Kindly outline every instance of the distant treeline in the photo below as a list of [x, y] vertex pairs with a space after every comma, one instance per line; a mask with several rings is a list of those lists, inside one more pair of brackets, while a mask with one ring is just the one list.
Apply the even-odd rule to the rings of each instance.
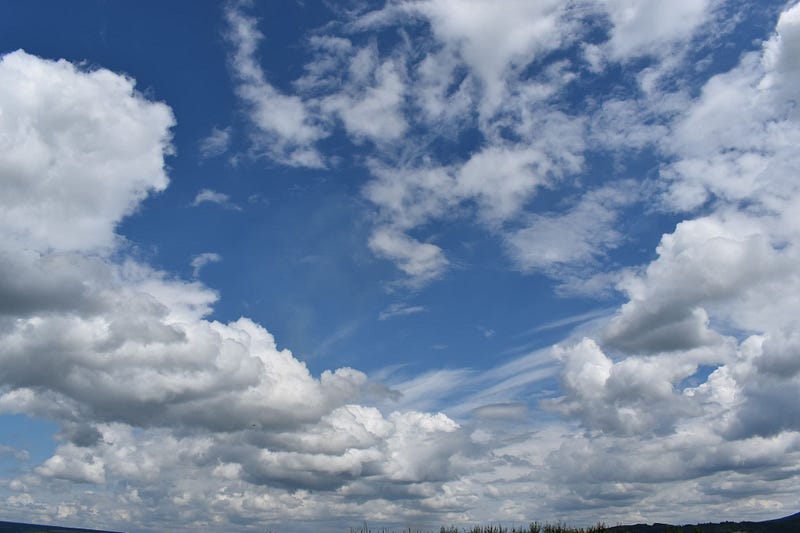
[[[438, 533], [800, 533], [800, 512], [793, 515], [778, 519], [760, 522], [730, 522], [695, 524], [689, 525], [654, 524], [618, 525], [609, 527], [602, 523], [586, 528], [574, 528], [561, 523], [554, 524], [533, 522], [526, 526], [514, 526], [510, 528], [499, 525], [475, 526], [464, 528], [458, 528], [454, 526], [441, 527]], [[365, 527], [360, 529], [351, 528], [349, 533], [395, 533], [384, 529], [373, 531]], [[404, 529], [401, 533], [433, 533], [408, 529]]]

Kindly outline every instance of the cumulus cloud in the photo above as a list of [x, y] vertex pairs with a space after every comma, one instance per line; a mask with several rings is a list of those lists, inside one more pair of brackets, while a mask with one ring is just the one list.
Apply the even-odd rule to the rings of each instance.
[[[555, 349], [564, 364], [561, 396], [547, 402], [556, 411], [577, 417], [588, 430], [603, 432], [604, 437], [587, 437], [585, 444], [564, 446], [553, 458], [564, 467], [567, 461], [594, 462], [596, 483], [588, 483], [579, 504], [589, 504], [601, 478], [633, 483], [648, 479], [678, 482], [701, 475], [718, 480], [701, 489], [703, 498], [720, 490], [722, 479], [746, 479], [741, 486], [757, 487], [757, 476], [749, 477], [754, 467], [765, 475], [772, 468], [780, 468], [761, 452], [773, 446], [780, 453], [793, 455], [799, 425], [790, 404], [796, 400], [797, 375], [795, 338], [797, 306], [793, 295], [797, 289], [796, 227], [792, 207], [799, 194], [791, 178], [794, 153], [787, 149], [786, 140], [794, 138], [797, 126], [790, 86], [794, 71], [778, 59], [794, 46], [797, 5], [781, 14], [775, 35], [764, 43], [763, 51], [744, 56], [738, 66], [709, 80], [699, 95], [675, 120], [659, 147], [674, 159], [662, 172], [669, 207], [686, 213], [708, 202], [707, 214], [686, 219], [661, 238], [655, 259], [638, 272], [629, 271], [618, 285], [629, 299], [608, 323], [600, 343], [589, 339]], [[583, 446], [592, 440], [592, 449], [604, 445], [639, 446], [655, 465], [640, 469], [635, 454], [623, 463], [610, 465]], [[702, 366], [710, 373], [692, 384]], [[783, 506], [779, 497], [769, 505]]]
[[503, 9], [496, 9], [496, 5], [488, 1], [480, 1], [464, 4], [447, 0], [433, 0], [421, 2], [400, 2], [400, 9], [426, 17], [436, 38], [459, 54], [481, 82], [484, 95], [483, 109], [488, 113], [496, 110], [505, 94], [505, 80], [510, 71], [523, 68], [539, 55], [560, 47], [566, 37], [579, 28], [577, 22], [565, 16], [568, 6], [561, 2], [551, 1], [532, 3], [521, 1], [508, 2]]
[[241, 210], [241, 207], [232, 202], [229, 195], [210, 189], [204, 188], [197, 192], [191, 206], [197, 207], [205, 203], [216, 204], [229, 209], [237, 210]]
[[[245, 317], [224, 323], [209, 318], [218, 294], [198, 281], [185, 281], [129, 258], [116, 246], [116, 225], [148, 195], [163, 190], [172, 116], [168, 106], [145, 99], [124, 76], [13, 52], [0, 62], [0, 202], [4, 204], [0, 245], [0, 410], [46, 418], [60, 423], [56, 452], [8, 483], [4, 505], [19, 517], [83, 517], [159, 530], [167, 520], [200, 529], [278, 522], [288, 516], [326, 526], [330, 517], [363, 516], [383, 521], [433, 517], [432, 523], [478, 519], [569, 516], [589, 522], [598, 506], [612, 511], [608, 521], [666, 521], [795, 511], [800, 447], [798, 337], [798, 265], [796, 63], [800, 7], [788, 7], [762, 48], [690, 92], [640, 84], [632, 100], [617, 94], [585, 105], [598, 114], [584, 118], [560, 96], [589, 61], [594, 76], [612, 62], [628, 65], [646, 55], [656, 68], [672, 69], [679, 53], [713, 14], [714, 2], [656, 4], [651, 11], [629, 2], [512, 4], [504, 11], [476, 1], [473, 11], [456, 2], [394, 2], [343, 27], [353, 37], [316, 34], [309, 41], [321, 51], [289, 94], [271, 85], [257, 59], [258, 23], [235, 5], [226, 10], [233, 79], [254, 126], [253, 151], [283, 165], [317, 167], [327, 164], [319, 143], [339, 124], [355, 145], [375, 150], [364, 160], [372, 177], [361, 191], [376, 210], [369, 248], [396, 264], [413, 290], [442, 277], [450, 266], [444, 247], [425, 234], [430, 221], [469, 220], [507, 243], [507, 253], [518, 268], [573, 280], [576, 267], [588, 286], [615, 285], [625, 303], [578, 338], [487, 367], [441, 369], [383, 380], [391, 391], [369, 406], [363, 391], [376, 392], [363, 373], [347, 367], [314, 374], [262, 326]], [[640, 196], [629, 186], [588, 186], [576, 177], [592, 163], [586, 146], [602, 151], [648, 150], [663, 161], [647, 186], [660, 193], [657, 207], [682, 220], [665, 232], [642, 266], [601, 273], [598, 262], [625, 242], [619, 214]], [[355, 38], [368, 27], [414, 24], [437, 44], [408, 53], [403, 42], [385, 55]], [[581, 48], [582, 16], [607, 13], [606, 40]], [[584, 52], [578, 66], [569, 59], [548, 60], [537, 79], [525, 74], [531, 62], [572, 45]], [[422, 150], [434, 141], [412, 135], [439, 116], [454, 133], [436, 138], [437, 150]], [[554, 205], [536, 196], [564, 185], [580, 190], [572, 203]], [[466, 131], [476, 138], [470, 150], [446, 154]], [[423, 311], [400, 303], [383, 311], [382, 318]], [[195, 202], [230, 202], [224, 194], [206, 189]], [[70, 489], [75, 483], [93, 487], [94, 495]]]
[[230, 128], [225, 128], [221, 129], [215, 126], [212, 129], [208, 136], [202, 139], [199, 144], [199, 150], [202, 158], [211, 158], [219, 156], [225, 153], [228, 149], [230, 145], [230, 139], [231, 133]]
[[376, 254], [396, 262], [397, 266], [408, 276], [409, 282], [412, 286], [422, 285], [442, 275], [449, 263], [439, 247], [434, 244], [421, 242], [403, 233], [387, 228], [380, 228], [373, 233], [369, 242], [369, 246]]
[[[0, 224], [3, 228], [3, 244], [41, 252], [110, 249], [115, 242], [114, 225], [125, 216], [131, 214], [149, 193], [163, 190], [169, 182], [164, 170], [163, 155], [171, 153], [170, 128], [174, 123], [172, 112], [166, 105], [148, 101], [137, 93], [132, 80], [103, 69], [84, 72], [67, 62], [42, 60], [23, 51], [17, 51], [3, 56], [0, 65], [0, 101], [2, 105], [0, 149], [4, 155], [0, 161], [0, 212]], [[84, 108], [93, 108], [94, 114], [81, 113]], [[65, 85], [72, 89], [67, 95], [60, 89]]]
[[630, 0], [603, 0], [598, 3], [607, 14], [612, 24], [611, 36], [606, 45], [613, 60], [626, 60], [646, 55], [666, 55], [671, 45], [687, 40], [709, 18], [714, 2], [710, 0], [693, 0], [665, 1], [659, 0], [645, 4]]
[[[49, 61], [16, 51], [0, 60], [0, 139], [11, 144], [0, 155], [0, 172], [9, 194], [2, 197], [18, 217], [3, 226], [0, 249], [2, 309], [0, 328], [0, 413], [20, 413], [58, 422], [60, 443], [53, 455], [10, 483], [6, 502], [15, 513], [45, 521], [72, 516], [106, 524], [137, 522], [145, 526], [157, 517], [194, 524], [261, 519], [280, 515], [315, 490], [331, 491], [356, 481], [383, 486], [440, 485], [461, 474], [472, 450], [466, 434], [446, 415], [407, 411], [389, 414], [358, 404], [367, 376], [349, 367], [314, 374], [288, 350], [278, 348], [270, 332], [246, 317], [226, 323], [207, 319], [218, 294], [200, 283], [185, 281], [129, 258], [116, 243], [115, 226], [150, 192], [165, 187], [164, 158], [170, 153], [169, 130], [174, 121], [168, 107], [137, 94], [132, 80], [105, 70], [83, 70], [65, 61]], [[332, 492], [317, 503], [308, 518], [323, 516], [344, 501]], [[67, 487], [76, 483], [104, 487], [95, 501]], [[204, 253], [192, 261], [196, 270], [219, 256]], [[409, 260], [410, 268], [428, 264], [424, 257]], [[212, 201], [216, 193], [208, 190], [201, 200]], [[96, 191], [102, 191], [107, 201], [95, 202]], [[4, 446], [0, 452], [24, 456]], [[415, 451], [422, 442], [426, 453]]]
[[[374, 74], [358, 73], [355, 77], [359, 82], [370, 81], [359, 79], [363, 77], [374, 78], [374, 83], [363, 89], [359, 87], [358, 94], [345, 94], [341, 93], [328, 97], [322, 104], [324, 110], [339, 116], [349, 134], [357, 140], [368, 139], [377, 142], [386, 142], [394, 140], [401, 136], [408, 127], [402, 109], [405, 86], [402, 79], [402, 71], [398, 64], [387, 62], [374, 69]], [[361, 57], [357, 55], [353, 58], [355, 62]], [[370, 53], [370, 48], [364, 50]]]
[[540, 215], [532, 215], [526, 226], [513, 232], [508, 238], [508, 244], [511, 256], [519, 268], [524, 271], [541, 270], [555, 272], [566, 267], [573, 268], [592, 263], [601, 257], [606, 251], [619, 245], [624, 237], [616, 230], [620, 208], [634, 199], [632, 183], [615, 186], [610, 185], [601, 189], [589, 192], [571, 209], [565, 213], [552, 216]]
[[193, 269], [193, 277], [197, 278], [202, 268], [208, 264], [222, 261], [222, 258], [219, 254], [210, 252], [205, 252], [194, 257], [190, 263]]
[[258, 44], [263, 38], [256, 25], [256, 20], [248, 16], [239, 6], [231, 5], [224, 11], [228, 27], [227, 36], [233, 47], [230, 63], [236, 82], [237, 93], [248, 107], [249, 115], [258, 132], [253, 139], [255, 150], [280, 163], [292, 166], [319, 168], [325, 166], [323, 158], [314, 146], [315, 142], [327, 135], [323, 127], [316, 122], [300, 97], [285, 94], [270, 84], [256, 59]]
[[[376, 155], [366, 160], [373, 179], [363, 191], [379, 212], [379, 223], [368, 245], [378, 256], [392, 260], [416, 288], [439, 277], [446, 263], [443, 252], [433, 259], [428, 242], [411, 253], [408, 239], [399, 237], [427, 222], [449, 216], [448, 209], [475, 206], [479, 221], [502, 233], [502, 224], [514, 219], [540, 188], [550, 185], [583, 169], [583, 119], [567, 115], [547, 101], [574, 77], [565, 61], [552, 65], [539, 80], [528, 79], [521, 72], [540, 54], [546, 54], [581, 32], [580, 18], [569, 18], [564, 3], [549, 2], [532, 5], [515, 1], [501, 11], [487, 2], [476, 2], [467, 9], [456, 2], [392, 2], [380, 10], [361, 14], [342, 27], [340, 34], [330, 27], [308, 39], [314, 57], [293, 85], [298, 94], [283, 94], [268, 83], [254, 53], [260, 37], [255, 20], [236, 7], [227, 11], [233, 49], [233, 71], [241, 99], [250, 107], [250, 117], [264, 135], [271, 158], [284, 164], [312, 166], [323, 163], [314, 143], [330, 134], [332, 124], [339, 123], [356, 147], [369, 140]], [[487, 141], [459, 161], [439, 161], [423, 155], [425, 145], [434, 141], [419, 135], [419, 127], [432, 128], [451, 141], [471, 130], [479, 131]], [[373, 40], [361, 45], [356, 37], [378, 26], [394, 25], [401, 31], [415, 20], [427, 20], [427, 42], [417, 54], [404, 40], [384, 53]], [[425, 266], [419, 261], [423, 250], [431, 257]]]
[[[530, 469], [539, 468], [536, 480], [509, 466], [502, 477], [496, 472], [483, 478], [489, 487], [500, 478], [508, 491], [540, 489], [559, 492], [558, 485], [569, 487], [553, 498], [554, 507], [577, 518], [593, 507], [619, 508], [620, 521], [658, 520], [665, 501], [689, 495], [717, 514], [735, 504], [789, 514], [795, 504], [784, 496], [797, 486], [796, 470], [788, 466], [797, 452], [798, 422], [795, 413], [797, 382], [796, 310], [796, 256], [796, 188], [792, 180], [795, 154], [786, 143], [795, 136], [793, 66], [782, 59], [794, 45], [795, 5], [781, 14], [775, 35], [765, 41], [762, 51], [744, 56], [738, 66], [705, 82], [698, 98], [660, 92], [657, 99], [605, 104], [600, 122], [619, 116], [618, 129], [589, 132], [612, 149], [655, 147], [671, 161], [661, 169], [665, 205], [685, 218], [660, 238], [655, 257], [640, 268], [621, 271], [617, 287], [628, 299], [593, 338], [573, 339], [556, 346], [553, 353], [561, 363], [559, 391], [541, 406], [581, 425], [583, 433], [553, 426], [532, 439], [503, 448]], [[567, 235], [593, 226], [568, 218], [585, 208], [582, 200], [563, 214], [531, 217], [538, 235], [545, 235], [543, 222], [559, 218]], [[653, 42], [687, 39], [714, 6], [698, 3], [692, 23], [671, 35], [652, 35]], [[566, 248], [577, 254], [564, 263], [573, 264], [604, 249], [600, 231], [600, 246], [586, 245], [580, 235], [564, 239]], [[551, 241], [531, 240], [531, 257], [542, 257]], [[611, 236], [619, 226], [612, 209], [606, 228]], [[606, 218], [595, 213], [586, 217], [602, 227]], [[662, 519], [675, 521], [675, 509]]]
[[[797, 188], [790, 176], [798, 154], [790, 148], [798, 135], [795, 105], [796, 95], [795, 82], [800, 70], [794, 62], [786, 59], [800, 40], [798, 36], [798, 7], [794, 6], [782, 14], [778, 22], [776, 35], [764, 44], [763, 52], [747, 54], [736, 68], [714, 77], [706, 83], [698, 101], [683, 113], [664, 149], [678, 157], [677, 161], [665, 169], [664, 177], [670, 180], [667, 199], [675, 208], [692, 210], [710, 198], [730, 203], [747, 200], [760, 202], [765, 208], [785, 213], [786, 199], [795, 195]], [[797, 226], [786, 219], [786, 228], [795, 231]]]

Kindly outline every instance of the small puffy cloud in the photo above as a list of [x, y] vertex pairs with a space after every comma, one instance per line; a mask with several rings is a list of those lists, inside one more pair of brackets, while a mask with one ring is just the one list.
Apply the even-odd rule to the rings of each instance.
[[193, 277], [197, 278], [202, 268], [208, 264], [222, 261], [222, 257], [218, 253], [205, 252], [207, 253], [202, 253], [194, 257], [190, 263], [193, 269]]
[[241, 207], [232, 202], [229, 195], [210, 189], [204, 188], [197, 193], [192, 203], [192, 206], [196, 207], [206, 203], [216, 204], [229, 209], [237, 210], [241, 210]]
[[643, 3], [632, 0], [601, 0], [597, 3], [608, 15], [612, 26], [610, 39], [606, 45], [612, 59], [623, 61], [644, 55], [662, 55], [669, 51], [672, 44], [689, 39], [698, 28], [709, 19], [715, 2], [711, 0], [657, 0]]
[[370, 165], [370, 171], [374, 178], [365, 185], [363, 191], [364, 196], [379, 208], [383, 217], [390, 222], [392, 226], [402, 229], [408, 229], [422, 224], [430, 219], [444, 216], [448, 210], [456, 207], [461, 199], [455, 190], [455, 180], [452, 169], [445, 167], [428, 167], [394, 168], [373, 161]]
[[348, 133], [357, 140], [364, 138], [377, 142], [389, 142], [401, 136], [408, 127], [402, 111], [403, 95], [405, 88], [400, 67], [396, 64], [387, 62], [375, 70], [375, 84], [364, 89], [358, 88], [358, 94], [338, 94], [325, 99], [322, 108], [328, 112], [335, 113], [340, 117]]
[[255, 150], [280, 163], [291, 166], [320, 168], [325, 166], [323, 158], [314, 146], [315, 142], [328, 134], [314, 119], [301, 98], [283, 93], [270, 84], [256, 59], [257, 46], [263, 37], [257, 28], [256, 20], [248, 16], [237, 6], [229, 6], [225, 11], [225, 17], [228, 24], [227, 36], [233, 47], [230, 63], [236, 82], [236, 92], [248, 107], [249, 116], [258, 133], [252, 138]]
[[505, 78], [509, 71], [523, 68], [537, 57], [562, 45], [565, 37], [579, 31], [575, 21], [565, 16], [566, 4], [557, 1], [531, 2], [513, 0], [504, 4], [503, 9], [498, 9], [494, 2], [482, 0], [465, 4], [448, 0], [429, 0], [421, 2], [402, 2], [401, 9], [426, 17], [436, 38], [446, 46], [457, 51], [482, 84], [484, 99], [483, 107], [489, 112], [500, 106], [506, 90]]
[[507, 240], [510, 255], [519, 269], [525, 271], [539, 270], [558, 275], [559, 269], [572, 268], [593, 263], [609, 250], [621, 244], [623, 236], [615, 229], [619, 216], [619, 210], [635, 198], [631, 191], [631, 183], [605, 187], [588, 193], [573, 207], [565, 212], [550, 216], [544, 215], [531, 215], [528, 223], [522, 228], [511, 233]]
[[443, 274], [449, 263], [440, 248], [433, 244], [420, 242], [401, 232], [388, 228], [381, 228], [372, 233], [369, 242], [370, 248], [378, 255], [395, 262], [400, 269], [408, 276], [409, 283], [413, 286], [421, 286], [437, 278]]
[[228, 149], [230, 145], [230, 127], [221, 129], [214, 126], [208, 136], [202, 139], [199, 144], [199, 149], [201, 157], [205, 159], [219, 156], [225, 153]]
[[550, 171], [550, 162], [547, 155], [536, 149], [523, 147], [510, 149], [493, 147], [477, 152], [459, 169], [457, 179], [457, 189], [465, 198], [474, 198], [480, 207], [482, 216], [489, 221], [503, 220], [515, 215], [536, 189], [548, 182]]

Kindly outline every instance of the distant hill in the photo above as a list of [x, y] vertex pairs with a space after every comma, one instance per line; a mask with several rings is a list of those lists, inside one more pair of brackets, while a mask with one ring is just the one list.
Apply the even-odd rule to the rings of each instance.
[[31, 524], [10, 522], [0, 521], [0, 533], [121, 533], [108, 531], [64, 527], [44, 525]]
[[759, 522], [727, 522], [677, 526], [673, 525], [656, 523], [651, 525], [641, 524], [616, 526], [608, 528], [609, 533], [728, 533], [800, 533], [800, 512], [793, 515], [778, 519]]

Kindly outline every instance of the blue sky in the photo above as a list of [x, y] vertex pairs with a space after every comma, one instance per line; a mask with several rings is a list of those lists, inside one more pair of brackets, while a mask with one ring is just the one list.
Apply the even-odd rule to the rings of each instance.
[[571, 524], [771, 518], [796, 512], [800, 451], [797, 241], [799, 237], [797, 170], [800, 8], [787, 2], [584, 0], [570, 2], [399, 0], [384, 3], [0, 2], [0, 504], [4, 518], [135, 531], [225, 530], [336, 531], [363, 524], [434, 529], [443, 524], [561, 520]]

